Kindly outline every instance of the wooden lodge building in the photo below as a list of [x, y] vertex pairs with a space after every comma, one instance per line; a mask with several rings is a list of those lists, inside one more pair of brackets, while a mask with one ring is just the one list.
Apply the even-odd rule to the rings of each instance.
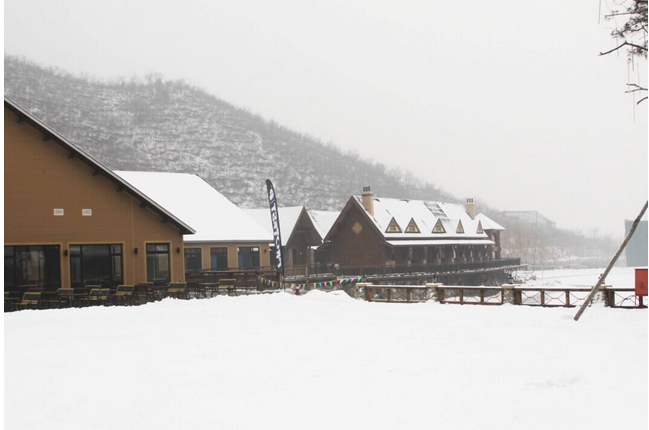
[[242, 210], [197, 175], [187, 173], [139, 172], [116, 171], [120, 177], [189, 223], [196, 230], [194, 234], [184, 236], [184, 248], [185, 268], [188, 275], [200, 272], [235, 272], [269, 270], [271, 266], [269, 244], [273, 239], [272, 233], [261, 226]]
[[475, 216], [475, 206], [471, 198], [463, 205], [438, 202], [374, 197], [369, 187], [364, 187], [363, 195], [350, 198], [324, 239], [323, 248], [329, 248], [332, 263], [340, 268], [393, 266], [400, 267], [474, 262], [494, 259], [500, 256], [500, 232], [504, 229], [484, 215]]
[[98, 284], [104, 285], [135, 284], [146, 281], [181, 282], [185, 279], [183, 255], [183, 235], [191, 236], [195, 230], [163, 206], [133, 186], [11, 100], [5, 97], [4, 110], [4, 224], [5, 242], [4, 247], [5, 291], [25, 291], [29, 288], [48, 290]]

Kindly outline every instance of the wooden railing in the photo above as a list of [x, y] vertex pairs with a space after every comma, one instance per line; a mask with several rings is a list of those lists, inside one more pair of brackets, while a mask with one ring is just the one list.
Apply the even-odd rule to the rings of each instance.
[[[433, 300], [443, 304], [480, 305], [501, 305], [507, 303], [523, 306], [558, 307], [575, 307], [585, 300], [591, 289], [583, 287], [551, 287], [537, 286], [533, 287], [507, 284], [500, 286], [455, 286], [432, 283], [424, 285], [377, 285], [370, 283], [356, 283], [357, 297], [361, 297], [368, 301], [377, 302], [405, 303], [422, 302]], [[634, 288], [618, 288], [606, 285], [600, 292], [600, 298], [608, 308], [645, 308], [642, 296], [636, 296]]]

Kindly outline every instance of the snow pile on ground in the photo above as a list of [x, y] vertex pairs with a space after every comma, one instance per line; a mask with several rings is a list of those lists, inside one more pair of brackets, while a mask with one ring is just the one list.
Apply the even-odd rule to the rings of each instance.
[[119, 307], [17, 312], [5, 315], [5, 429], [300, 429], [526, 429], [647, 428], [647, 311], [591, 307], [578, 323], [571, 320], [577, 309], [547, 309], [511, 306], [489, 307], [451, 305], [366, 303], [338, 293], [309, 292], [301, 297], [283, 293], [186, 301], [170, 299], [138, 307]]

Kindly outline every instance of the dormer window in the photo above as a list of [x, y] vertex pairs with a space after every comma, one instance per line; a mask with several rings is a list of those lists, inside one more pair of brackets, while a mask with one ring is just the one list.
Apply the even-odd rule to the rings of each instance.
[[417, 225], [412, 217], [409, 223], [406, 228], [405, 233], [420, 233], [420, 231]]
[[458, 225], [456, 231], [457, 234], [461, 234], [465, 233], [465, 231], [462, 223], [460, 219], [458, 222]]
[[432, 231], [432, 233], [446, 233], [446, 231], [440, 219], [438, 219]]
[[485, 233], [484, 232], [483, 228], [481, 222], [481, 221], [478, 222], [477, 231], [475, 231], [479, 234]]
[[402, 231], [401, 229], [394, 218], [392, 218], [386, 230], [386, 233], [402, 233]]

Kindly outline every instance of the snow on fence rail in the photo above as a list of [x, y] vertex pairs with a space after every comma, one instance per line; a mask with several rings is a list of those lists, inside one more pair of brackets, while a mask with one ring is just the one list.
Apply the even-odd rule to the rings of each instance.
[[[461, 286], [432, 283], [424, 285], [377, 285], [370, 283], [356, 283], [357, 296], [373, 302], [408, 303], [423, 302], [433, 300], [443, 304], [501, 305], [507, 303], [515, 305], [549, 307], [574, 307], [582, 303], [590, 292], [592, 288], [578, 287], [562, 287], [526, 286], [507, 284], [500, 286]], [[643, 298], [635, 295], [635, 290], [631, 288], [618, 288], [610, 286], [605, 286], [600, 293], [600, 299], [604, 302], [605, 306], [619, 308], [644, 308]]]

